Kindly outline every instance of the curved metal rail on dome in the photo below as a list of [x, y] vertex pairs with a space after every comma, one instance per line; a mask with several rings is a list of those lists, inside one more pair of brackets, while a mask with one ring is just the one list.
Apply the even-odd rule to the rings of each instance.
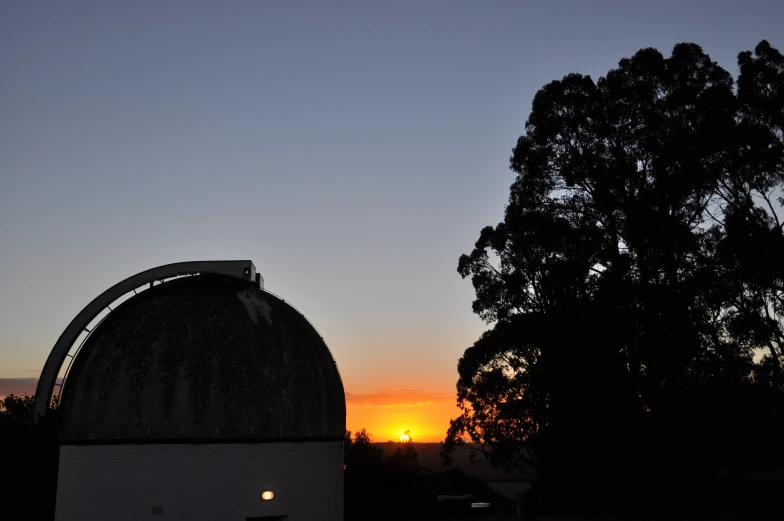
[[[263, 290], [263, 279], [256, 275], [255, 265], [249, 260], [237, 261], [198, 261], [174, 263], [153, 268], [134, 275], [116, 284], [91, 301], [71, 322], [58, 339], [47, 359], [38, 382], [35, 398], [34, 419], [36, 420], [47, 412], [50, 405], [55, 386], [59, 385], [56, 380], [68, 355], [73, 361], [74, 355], [69, 355], [74, 344], [83, 332], [92, 333], [87, 327], [105, 309], [112, 311], [110, 305], [128, 293], [148, 284], [152, 287], [154, 282], [182, 276], [201, 274], [214, 274], [230, 276], [253, 282], [258, 281]], [[76, 352], [84, 343], [84, 339]]]

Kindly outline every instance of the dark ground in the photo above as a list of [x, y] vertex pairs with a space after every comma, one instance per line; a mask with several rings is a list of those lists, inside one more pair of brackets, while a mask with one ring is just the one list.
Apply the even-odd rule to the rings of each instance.
[[[452, 465], [445, 468], [439, 455], [440, 443], [424, 443], [414, 442], [414, 447], [417, 453], [417, 457], [420, 467], [426, 468], [435, 472], [440, 472], [449, 468], [458, 468], [468, 475], [477, 477], [487, 483], [525, 482], [524, 476], [517, 474], [509, 474], [500, 469], [493, 467], [481, 454], [477, 454], [476, 462], [472, 462], [469, 458], [470, 452], [466, 450], [459, 450], [454, 452]], [[397, 446], [397, 442], [389, 441], [376, 444], [383, 449], [386, 454], [393, 452]]]

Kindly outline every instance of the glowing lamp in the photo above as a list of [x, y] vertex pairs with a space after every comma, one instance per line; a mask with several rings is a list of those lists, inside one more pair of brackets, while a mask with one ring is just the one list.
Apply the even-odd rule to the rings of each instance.
[[274, 493], [271, 491], [263, 491], [261, 495], [261, 499], [267, 501], [272, 500], [274, 497]]

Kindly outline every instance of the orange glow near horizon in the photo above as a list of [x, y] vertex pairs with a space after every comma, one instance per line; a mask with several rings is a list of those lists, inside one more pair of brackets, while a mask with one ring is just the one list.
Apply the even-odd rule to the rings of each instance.
[[[365, 393], [345, 392], [347, 409], [346, 428], [354, 433], [365, 428], [375, 442], [399, 441], [403, 433], [410, 430], [410, 437], [415, 442], [438, 442], [443, 441], [451, 420], [459, 416], [461, 411], [456, 407], [454, 391], [434, 392], [400, 389], [390, 389]], [[1, 389], [5, 394], [34, 395], [37, 378], [24, 379], [23, 384]]]
[[346, 393], [347, 409], [347, 429], [354, 432], [365, 428], [375, 442], [402, 441], [404, 431], [410, 431], [411, 440], [415, 442], [438, 442], [443, 441], [451, 419], [455, 418], [459, 413], [454, 397], [445, 393], [431, 393], [397, 389], [369, 393]]

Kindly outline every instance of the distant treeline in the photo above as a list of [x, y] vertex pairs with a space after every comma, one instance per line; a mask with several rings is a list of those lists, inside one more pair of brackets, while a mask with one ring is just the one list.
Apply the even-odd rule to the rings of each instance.
[[[345, 481], [345, 517], [346, 521], [359, 520], [395, 520], [417, 518], [444, 518], [451, 519], [455, 516], [468, 516], [472, 514], [471, 502], [488, 502], [493, 506], [487, 513], [516, 512], [515, 504], [498, 495], [480, 479], [457, 468], [444, 470], [439, 458], [436, 469], [421, 466], [416, 449], [427, 448], [437, 444], [416, 444], [411, 440], [404, 442], [373, 443], [370, 434], [363, 429], [353, 434], [347, 430], [344, 443]], [[443, 496], [468, 496], [462, 499], [444, 499]]]
[[[472, 459], [469, 450], [454, 453], [449, 465], [445, 465], [441, 454], [442, 444], [433, 442], [414, 442], [413, 446], [417, 454], [418, 463], [420, 467], [429, 469], [435, 472], [439, 472], [450, 469], [457, 469], [469, 476], [475, 476], [486, 483], [519, 482], [528, 482], [529, 476], [519, 472], [507, 472], [502, 468], [491, 465], [489, 461], [482, 457]], [[382, 449], [387, 456], [392, 453], [398, 448], [399, 442], [387, 441], [389, 442], [377, 442], [376, 445]]]

